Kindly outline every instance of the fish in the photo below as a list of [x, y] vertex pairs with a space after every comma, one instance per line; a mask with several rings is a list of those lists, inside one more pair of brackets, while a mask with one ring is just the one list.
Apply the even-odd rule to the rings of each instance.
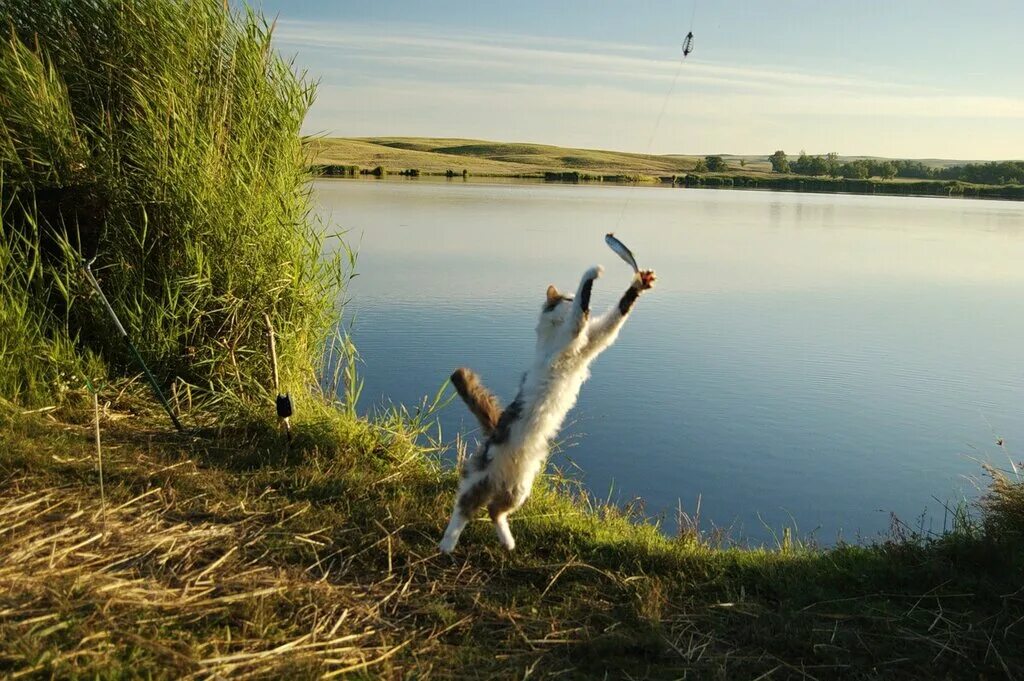
[[605, 241], [608, 246], [639, 274], [640, 270], [633, 254], [619, 239], [615, 237], [613, 233], [607, 233], [605, 237]]

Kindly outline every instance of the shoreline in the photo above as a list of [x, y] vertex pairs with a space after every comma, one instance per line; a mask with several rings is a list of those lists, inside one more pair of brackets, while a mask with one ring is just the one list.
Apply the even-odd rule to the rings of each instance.
[[1024, 161], [977, 162], [946, 159], [892, 159], [858, 156], [798, 156], [738, 155], [728, 154], [705, 156], [677, 154], [660, 155], [555, 146], [543, 144], [448, 138], [390, 137], [354, 138], [334, 137], [312, 140], [307, 148], [307, 166], [316, 175], [334, 177], [438, 177], [451, 179], [510, 178], [545, 182], [654, 185], [682, 188], [755, 189], [817, 193], [838, 193], [905, 196], [942, 196], [1024, 200]]
[[761, 177], [750, 175], [663, 176], [640, 180], [626, 180], [617, 175], [594, 176], [571, 179], [563, 177], [561, 173], [533, 174], [461, 174], [451, 175], [435, 172], [422, 172], [414, 174], [403, 172], [385, 172], [379, 175], [367, 173], [355, 174], [333, 174], [314, 171], [313, 180], [320, 180], [492, 184], [508, 183], [601, 186], [631, 186], [667, 189], [707, 189], [822, 194], [933, 198], [959, 198], [1006, 201], [1024, 201], [1024, 185], [984, 185], [942, 180], [901, 181], [836, 179], [805, 176]]

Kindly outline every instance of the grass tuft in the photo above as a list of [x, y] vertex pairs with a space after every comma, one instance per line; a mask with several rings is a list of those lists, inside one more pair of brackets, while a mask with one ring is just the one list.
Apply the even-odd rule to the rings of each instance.
[[1011, 471], [1003, 471], [991, 466], [986, 466], [986, 471], [992, 480], [986, 495], [982, 499], [982, 504], [985, 511], [984, 517], [985, 529], [992, 536], [1003, 538], [1012, 538], [1018, 541], [1024, 541], [1024, 479], [1021, 475], [1019, 465], [1013, 463], [1011, 458]]

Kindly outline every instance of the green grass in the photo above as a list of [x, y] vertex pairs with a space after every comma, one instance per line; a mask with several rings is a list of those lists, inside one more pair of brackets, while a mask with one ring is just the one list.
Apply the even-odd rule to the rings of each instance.
[[519, 545], [513, 554], [503, 553], [486, 521], [472, 523], [453, 558], [435, 551], [454, 494], [455, 478], [438, 464], [437, 451], [415, 445], [429, 428], [431, 408], [415, 421], [397, 411], [373, 424], [310, 402], [303, 405], [292, 446], [259, 420], [228, 425], [216, 413], [192, 417], [209, 425], [187, 438], [171, 434], [155, 407], [121, 387], [104, 392], [103, 445], [106, 504], [100, 499], [90, 413], [68, 409], [26, 416], [5, 408], [0, 431], [0, 576], [0, 670], [66, 678], [254, 674], [305, 678], [355, 667], [370, 677], [509, 678], [756, 678], [1010, 678], [1024, 663], [1023, 538], [1001, 530], [1008, 521], [1020, 526], [1020, 481], [1004, 477], [978, 519], [937, 540], [911, 536], [875, 545], [818, 550], [795, 541], [777, 549], [718, 548], [692, 532], [671, 539], [629, 511], [595, 502], [562, 478], [546, 477], [512, 523]]

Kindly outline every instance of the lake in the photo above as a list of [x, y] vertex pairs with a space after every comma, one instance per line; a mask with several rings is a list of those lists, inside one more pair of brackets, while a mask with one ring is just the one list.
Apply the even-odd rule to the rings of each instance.
[[[472, 367], [507, 404], [533, 352], [535, 322], [549, 282], [573, 292], [584, 269], [600, 262], [606, 273], [595, 285], [592, 307], [598, 313], [617, 301], [633, 272], [604, 245], [603, 234], [613, 230], [659, 278], [657, 288], [639, 300], [617, 343], [596, 361], [550, 461], [580, 479], [594, 495], [625, 503], [642, 497], [648, 514], [665, 516], [665, 531], [674, 532], [677, 503], [692, 514], [700, 498], [702, 526], [728, 528], [733, 537], [772, 544], [784, 525], [823, 544], [876, 538], [889, 529], [893, 515], [916, 530], [941, 531], [948, 522], [943, 505], [976, 498], [985, 481], [980, 461], [1007, 466], [1007, 452], [995, 443], [1001, 437], [1018, 461], [1024, 438], [1024, 210], [1019, 203], [972, 200], [526, 183], [467, 182], [326, 180], [315, 183], [318, 206], [330, 223], [345, 229], [360, 254], [345, 321], [363, 358], [362, 413], [389, 402], [413, 405], [436, 391], [457, 366]], [[458, 399], [439, 415], [444, 439], [475, 435], [475, 422]]]

